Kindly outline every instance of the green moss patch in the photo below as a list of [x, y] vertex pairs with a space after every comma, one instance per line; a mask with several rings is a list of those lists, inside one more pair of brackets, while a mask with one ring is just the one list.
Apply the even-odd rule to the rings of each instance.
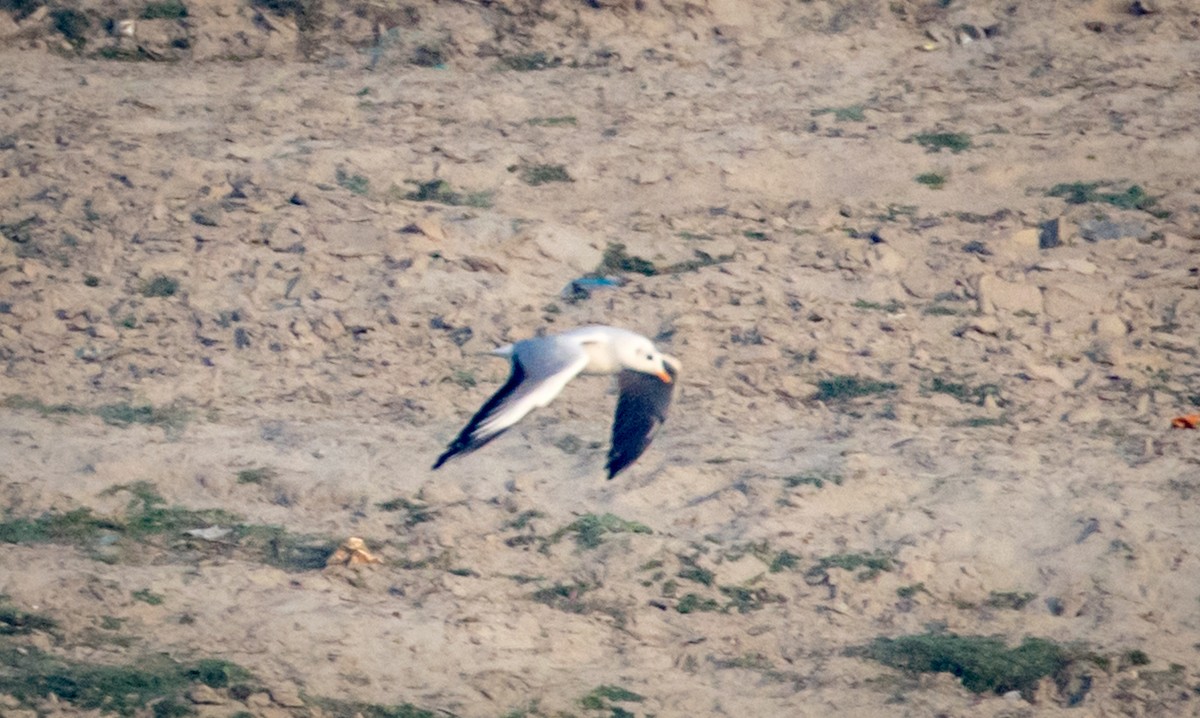
[[[139, 482], [110, 488], [106, 493], [128, 492], [131, 497], [124, 514], [116, 516], [98, 516], [87, 507], [64, 512], [51, 511], [36, 517], [6, 516], [0, 523], [0, 542], [13, 544], [54, 543], [76, 546], [95, 559], [110, 562], [145, 560], [147, 539], [168, 539], [165, 551], [179, 559], [196, 559], [215, 554], [233, 554], [290, 571], [321, 569], [336, 547], [336, 542], [328, 538], [290, 533], [282, 527], [243, 523], [236, 515], [219, 509], [192, 509], [167, 505], [149, 483]], [[162, 541], [155, 540], [155, 552], [162, 550]], [[217, 532], [206, 538], [208, 531]]]
[[895, 668], [915, 672], [948, 672], [960, 678], [964, 687], [976, 693], [992, 692], [999, 694], [1017, 690], [1027, 697], [1031, 696], [1040, 680], [1061, 673], [1073, 660], [1073, 653], [1057, 643], [1041, 638], [1025, 638], [1019, 646], [1011, 648], [1000, 637], [962, 636], [951, 633], [927, 633], [896, 638], [876, 638], [864, 651], [865, 656]]
[[898, 385], [892, 382], [879, 381], [846, 375], [841, 375], [819, 380], [817, 384], [818, 389], [812, 398], [818, 401], [829, 402], [839, 402], [879, 394], [891, 393], [898, 389]]
[[956, 154], [971, 148], [972, 142], [970, 135], [964, 133], [932, 132], [930, 133], [919, 133], [910, 137], [908, 141], [915, 142], [925, 148], [930, 152], [939, 152], [944, 148]]
[[837, 568], [852, 572], [858, 571], [856, 578], [861, 581], [873, 579], [882, 572], [894, 570], [894, 564], [891, 555], [879, 551], [871, 553], [849, 553], [837, 554], [821, 558], [816, 565], [806, 571], [804, 575], [815, 578], [826, 574], [830, 568]]
[[454, 189], [448, 182], [438, 179], [423, 182], [410, 180], [405, 182], [415, 185], [415, 189], [403, 195], [406, 200], [422, 202], [431, 202], [454, 206], [467, 206], [481, 208], [491, 207], [491, 193], [483, 192], [462, 192]]
[[625, 520], [609, 512], [601, 515], [593, 514], [586, 514], [570, 524], [560, 529], [547, 538], [549, 544], [557, 543], [568, 534], [574, 534], [577, 546], [582, 549], [592, 549], [598, 547], [602, 542], [605, 534], [627, 533], [642, 534], [649, 534], [653, 533], [652, 529], [639, 522]]
[[110, 665], [72, 661], [52, 656], [34, 647], [0, 645], [0, 694], [11, 695], [23, 705], [31, 707], [51, 696], [77, 710], [97, 710], [122, 716], [146, 715], [151, 709], [154, 716], [176, 716], [192, 714], [193, 710], [184, 695], [190, 687], [202, 683], [214, 688], [224, 688], [238, 682], [251, 680], [249, 673], [234, 664], [217, 660], [205, 660], [189, 663], [181, 663], [161, 655], [124, 665]]
[[1170, 213], [1152, 209], [1158, 202], [1159, 197], [1149, 195], [1141, 186], [1133, 184], [1123, 189], [1115, 189], [1121, 185], [1113, 182], [1072, 182], [1054, 185], [1046, 192], [1047, 196], [1063, 198], [1066, 203], [1075, 205], [1093, 203], [1107, 204], [1120, 209], [1145, 211], [1161, 218], [1167, 217]]

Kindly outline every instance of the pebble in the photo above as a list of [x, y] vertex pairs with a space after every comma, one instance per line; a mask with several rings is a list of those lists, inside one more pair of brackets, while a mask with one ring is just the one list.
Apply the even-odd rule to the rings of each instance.
[[193, 703], [207, 705], [221, 705], [227, 703], [227, 698], [222, 694], [210, 686], [201, 683], [194, 686], [187, 691], [187, 698]]
[[1043, 311], [1042, 294], [1038, 287], [1031, 284], [1010, 282], [993, 275], [982, 275], [978, 281], [978, 299], [980, 311], [988, 315], [998, 311], [1015, 312], [1022, 311], [1039, 314]]
[[997, 336], [1001, 328], [1001, 322], [994, 316], [982, 316], [975, 319], [970, 326], [972, 330], [981, 334], [991, 336]]
[[1093, 331], [1097, 336], [1105, 338], [1120, 338], [1125, 336], [1128, 332], [1128, 327], [1125, 321], [1119, 317], [1112, 314], [1103, 314], [1094, 322]]
[[1106, 219], [1091, 219], [1080, 222], [1079, 228], [1080, 236], [1091, 243], [1102, 240], [1113, 240], [1132, 237], [1138, 239], [1149, 237], [1150, 231], [1145, 223], [1134, 220], [1123, 221], [1119, 222]]
[[1019, 231], [1010, 236], [1009, 245], [1018, 248], [1032, 252], [1040, 247], [1039, 230], [1032, 228], [1027, 228]]
[[271, 697], [269, 693], [265, 692], [258, 692], [250, 695], [246, 698], [245, 702], [247, 706], [259, 708], [269, 706], [271, 702]]
[[275, 703], [284, 707], [302, 707], [305, 705], [299, 694], [298, 690], [294, 685], [288, 684], [286, 685], [274, 687], [269, 689], [270, 698]]
[[1037, 229], [1038, 245], [1039, 249], [1049, 249], [1057, 247], [1061, 245], [1061, 220], [1057, 218], [1042, 222]]
[[1104, 412], [1097, 406], [1089, 406], [1071, 411], [1067, 414], [1066, 419], [1067, 423], [1073, 425], [1095, 423], [1104, 418]]
[[1024, 368], [1026, 374], [1033, 378], [1046, 380], [1050, 381], [1061, 388], [1067, 389], [1072, 387], [1072, 383], [1060, 369], [1054, 366], [1025, 363]]

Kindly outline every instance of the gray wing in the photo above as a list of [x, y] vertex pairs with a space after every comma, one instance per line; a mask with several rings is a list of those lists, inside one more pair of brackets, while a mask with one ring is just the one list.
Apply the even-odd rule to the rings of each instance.
[[618, 375], [619, 396], [613, 428], [611, 444], [606, 465], [609, 479], [634, 462], [647, 448], [665, 419], [673, 394], [677, 369], [669, 363], [664, 367], [673, 380], [668, 384], [656, 376], [626, 369]]
[[587, 365], [588, 356], [580, 347], [547, 339], [535, 339], [518, 342], [514, 347], [512, 357], [512, 370], [507, 381], [477, 412], [431, 467], [437, 469], [452, 457], [476, 450], [502, 434], [535, 408], [547, 405], [560, 393], [564, 386]]

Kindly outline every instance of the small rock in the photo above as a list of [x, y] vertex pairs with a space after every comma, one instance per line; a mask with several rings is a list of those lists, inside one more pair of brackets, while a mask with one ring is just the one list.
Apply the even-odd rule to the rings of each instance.
[[213, 688], [205, 684], [198, 684], [187, 691], [187, 697], [192, 703], [206, 705], [221, 705], [227, 703], [227, 698], [222, 694]]
[[221, 539], [230, 534], [233, 529], [217, 526], [208, 526], [210, 527], [192, 529], [185, 532], [186, 534], [209, 541], [216, 541]]
[[1061, 219], [1055, 218], [1039, 224], [1037, 236], [1039, 249], [1048, 249], [1060, 246], [1061, 242]]
[[978, 299], [980, 311], [986, 314], [1002, 311], [1013, 312], [1023, 311], [1035, 314], [1041, 313], [1043, 308], [1041, 291], [1036, 285], [1004, 281], [995, 275], [982, 275], [978, 281]]
[[873, 249], [874, 257], [869, 259], [868, 262], [871, 267], [885, 274], [895, 274], [903, 270], [906, 264], [904, 257], [895, 249], [885, 244], [878, 244]]
[[1089, 406], [1069, 412], [1066, 416], [1067, 423], [1073, 425], [1093, 423], [1099, 422], [1104, 416], [1100, 408], [1096, 406]]
[[1094, 307], [1073, 293], [1057, 286], [1048, 286], [1043, 293], [1043, 304], [1045, 313], [1052, 319], [1061, 320], [1066, 320], [1081, 316], [1086, 316], [1090, 310]]
[[1097, 336], [1107, 338], [1120, 338], [1125, 336], [1128, 332], [1128, 327], [1124, 320], [1112, 314], [1103, 314], [1093, 323], [1093, 331]]
[[115, 328], [107, 324], [101, 323], [91, 326], [89, 332], [93, 337], [101, 339], [112, 339], [116, 338], [120, 335]]
[[1129, 8], [1130, 15], [1141, 16], [1157, 12], [1157, 5], [1149, 0], [1133, 0]]
[[1119, 222], [1103, 218], [1082, 221], [1079, 226], [1080, 236], [1091, 243], [1102, 240], [1114, 240], [1126, 238], [1144, 239], [1150, 235], [1150, 231], [1144, 222], [1133, 220]]
[[1018, 690], [1012, 690], [1003, 694], [1003, 698], [1008, 701], [1013, 702], [1022, 700], [1022, 693]]
[[997, 336], [1001, 328], [1001, 322], [994, 316], [982, 316], [975, 319], [970, 326], [970, 329], [981, 334], [992, 336]]
[[1050, 381], [1061, 388], [1067, 389], [1072, 387], [1072, 383], [1058, 367], [1026, 363], [1024, 366], [1024, 372], [1032, 378], [1046, 380]]
[[429, 217], [417, 219], [414, 223], [417, 230], [422, 234], [433, 241], [441, 243], [447, 240], [446, 234], [440, 221], [435, 218]]
[[295, 708], [302, 707], [305, 705], [297, 689], [294, 685], [288, 684], [289, 685], [279, 686], [269, 689], [270, 697], [273, 702], [284, 707]]
[[1039, 248], [1041, 244], [1039, 234], [1039, 230], [1031, 228], [1020, 230], [1012, 235], [1009, 242], [1012, 246], [1024, 249], [1031, 250]]
[[247, 696], [245, 702], [247, 706], [261, 708], [271, 705], [271, 697], [269, 693], [265, 692], [258, 692]]

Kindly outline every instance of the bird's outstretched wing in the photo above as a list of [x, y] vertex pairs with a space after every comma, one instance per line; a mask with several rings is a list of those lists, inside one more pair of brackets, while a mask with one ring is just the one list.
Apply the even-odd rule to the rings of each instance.
[[541, 340], [519, 342], [511, 357], [512, 369], [508, 380], [493, 396], [489, 398], [435, 462], [432, 468], [437, 469], [454, 456], [476, 450], [502, 434], [535, 408], [547, 405], [560, 393], [564, 386], [582, 370], [589, 359], [582, 349]]
[[672, 380], [669, 384], [655, 375], [629, 370], [622, 370], [618, 376], [619, 395], [606, 467], [609, 480], [637, 459], [651, 443], [658, 429], [664, 421], [672, 398], [678, 367], [669, 361], [665, 367]]

